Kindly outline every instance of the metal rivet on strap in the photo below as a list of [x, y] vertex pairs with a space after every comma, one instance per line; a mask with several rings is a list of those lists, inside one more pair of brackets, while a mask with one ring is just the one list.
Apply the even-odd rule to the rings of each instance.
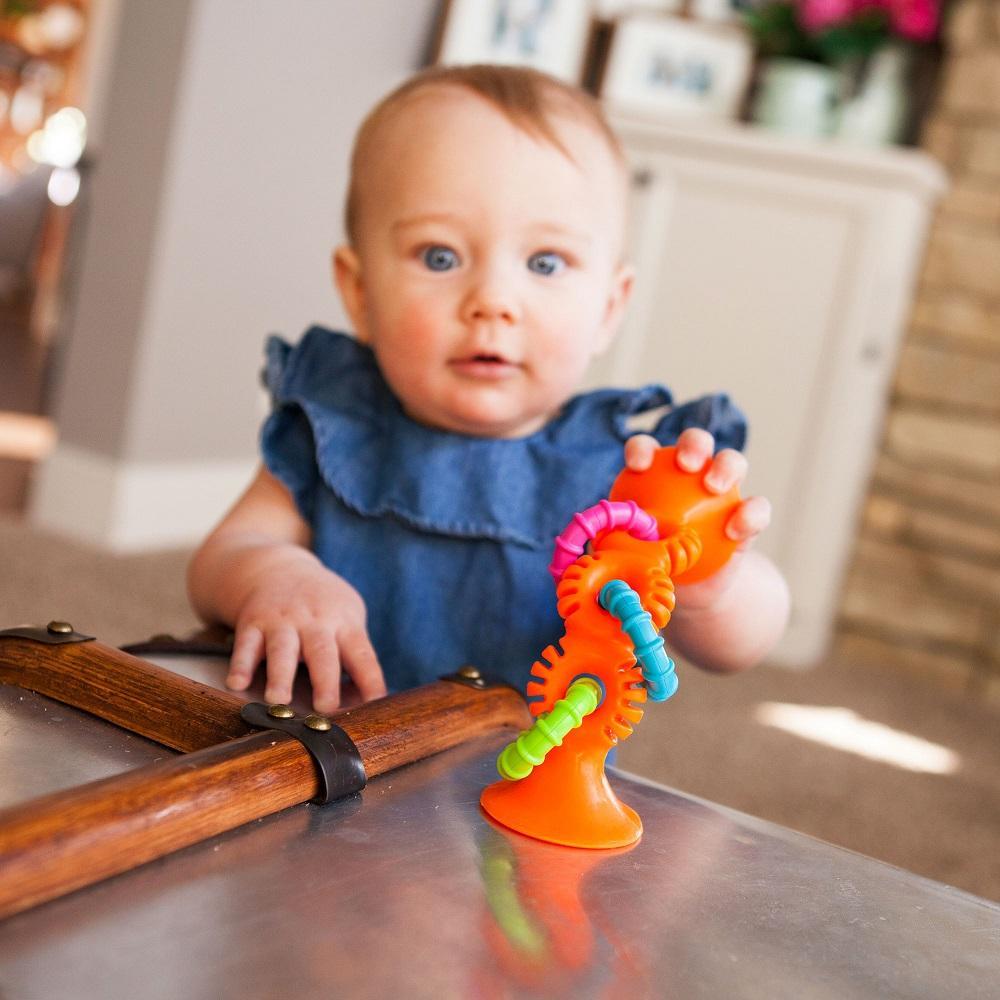
[[323, 715], [311, 715], [306, 719], [298, 718], [288, 705], [266, 705], [249, 701], [240, 708], [240, 718], [253, 727], [284, 733], [298, 741], [311, 756], [316, 766], [319, 779], [319, 793], [313, 801], [325, 803], [359, 792], [366, 784], [364, 764], [357, 746], [345, 731]]
[[304, 724], [311, 729], [319, 731], [329, 731], [332, 727], [331, 720], [324, 716], [313, 714], [305, 717]]

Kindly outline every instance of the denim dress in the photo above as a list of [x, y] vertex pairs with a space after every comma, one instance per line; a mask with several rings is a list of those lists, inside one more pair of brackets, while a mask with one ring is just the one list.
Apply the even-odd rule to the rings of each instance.
[[602, 390], [574, 396], [551, 422], [527, 438], [480, 439], [423, 426], [407, 417], [377, 368], [372, 352], [348, 335], [313, 326], [294, 347], [275, 336], [267, 341], [265, 378], [274, 406], [262, 429], [262, 454], [267, 468], [288, 488], [312, 533], [312, 546], [320, 560], [358, 589], [367, 606], [369, 634], [393, 692], [428, 682], [470, 663], [523, 689], [534, 660], [563, 633], [548, 568], [555, 538], [575, 514], [604, 498], [622, 466], [630, 418], [650, 410], [664, 410], [651, 432], [662, 444], [671, 444], [686, 427], [703, 427], [715, 436], [717, 447], [743, 448], [746, 420], [724, 395], [713, 395], [676, 407], [668, 390], [655, 385], [636, 390]]

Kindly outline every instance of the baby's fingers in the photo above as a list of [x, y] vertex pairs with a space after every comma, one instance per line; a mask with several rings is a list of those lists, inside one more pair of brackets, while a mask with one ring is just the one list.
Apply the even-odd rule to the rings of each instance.
[[346, 667], [364, 700], [368, 701], [385, 696], [386, 688], [383, 673], [367, 633], [363, 628], [344, 636], [341, 649]]
[[336, 635], [330, 628], [316, 627], [305, 631], [302, 636], [303, 648], [303, 658], [307, 665], [312, 685], [312, 696], [313, 706], [316, 712], [323, 714], [336, 710], [340, 704], [341, 657]]
[[748, 472], [748, 463], [743, 454], [733, 449], [724, 449], [715, 456], [704, 477], [703, 483], [707, 489], [716, 493], [723, 493], [742, 482]]
[[631, 437], [625, 442], [624, 453], [625, 464], [628, 469], [635, 472], [641, 472], [649, 469], [652, 464], [655, 451], [659, 446], [659, 442], [649, 434], [638, 434]]
[[245, 690], [250, 684], [257, 666], [262, 658], [264, 647], [264, 637], [262, 631], [255, 625], [242, 628], [237, 627], [233, 650], [230, 661], [230, 667], [225, 684], [232, 690]]
[[746, 542], [752, 539], [764, 530], [769, 525], [771, 518], [771, 503], [764, 497], [758, 496], [747, 499], [740, 504], [726, 522], [725, 532], [727, 536], [736, 541]]
[[714, 450], [714, 438], [709, 432], [700, 428], [688, 428], [680, 434], [677, 440], [675, 460], [680, 468], [688, 472], [700, 472], [711, 457]]
[[266, 635], [267, 681], [265, 692], [265, 700], [270, 704], [287, 703], [291, 700], [293, 682], [299, 659], [300, 643], [298, 632], [292, 625], [282, 625], [272, 630]]

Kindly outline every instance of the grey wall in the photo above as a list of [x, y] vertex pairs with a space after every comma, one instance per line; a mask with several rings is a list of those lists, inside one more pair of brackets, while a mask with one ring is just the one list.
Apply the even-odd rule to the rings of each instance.
[[68, 275], [72, 303], [61, 338], [63, 353], [56, 393], [55, 413], [63, 440], [109, 455], [119, 454], [124, 446], [128, 417], [128, 386], [133, 375], [141, 336], [146, 287], [159, 218], [160, 199], [175, 108], [178, 80], [191, 4], [186, 0], [165, 4], [150, 0], [133, 0], [120, 8], [116, 44], [111, 54], [110, 86], [102, 112], [106, 149], [91, 172], [76, 217], [75, 241], [83, 244], [71, 258], [80, 273]]
[[339, 324], [343, 318], [330, 280], [329, 253], [341, 234], [340, 216], [351, 137], [360, 118], [382, 93], [420, 65], [426, 53], [438, 4], [432, 0], [252, 0], [130, 0], [123, 4], [99, 155], [88, 198], [87, 227], [56, 396], [56, 413], [64, 444], [135, 463], [240, 458], [253, 454], [262, 409], [257, 381], [263, 337], [273, 330], [294, 339], [312, 322]]

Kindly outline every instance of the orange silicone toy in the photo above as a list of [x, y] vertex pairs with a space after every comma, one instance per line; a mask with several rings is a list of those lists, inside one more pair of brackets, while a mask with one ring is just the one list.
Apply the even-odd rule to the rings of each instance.
[[566, 625], [562, 640], [546, 648], [533, 666], [526, 690], [534, 716], [550, 711], [576, 678], [587, 675], [600, 679], [605, 693], [601, 704], [522, 780], [497, 782], [485, 788], [480, 801], [487, 814], [505, 826], [544, 841], [585, 848], [617, 848], [636, 842], [643, 829], [638, 815], [614, 795], [603, 769], [608, 750], [629, 736], [642, 717], [647, 692], [631, 641], [615, 617], [599, 605], [598, 593], [610, 580], [623, 579], [638, 595], [658, 631], [667, 625], [674, 607], [674, 579], [689, 583], [710, 576], [730, 558], [737, 544], [724, 534], [724, 524], [740, 500], [737, 487], [724, 494], [711, 494], [702, 484], [701, 475], [684, 472], [676, 465], [674, 448], [657, 449], [651, 469], [641, 472], [623, 471], [612, 485], [611, 501], [633, 500], [656, 519], [661, 539], [643, 542], [620, 530], [605, 531], [592, 541], [591, 550], [566, 569], [557, 586], [557, 608]]

